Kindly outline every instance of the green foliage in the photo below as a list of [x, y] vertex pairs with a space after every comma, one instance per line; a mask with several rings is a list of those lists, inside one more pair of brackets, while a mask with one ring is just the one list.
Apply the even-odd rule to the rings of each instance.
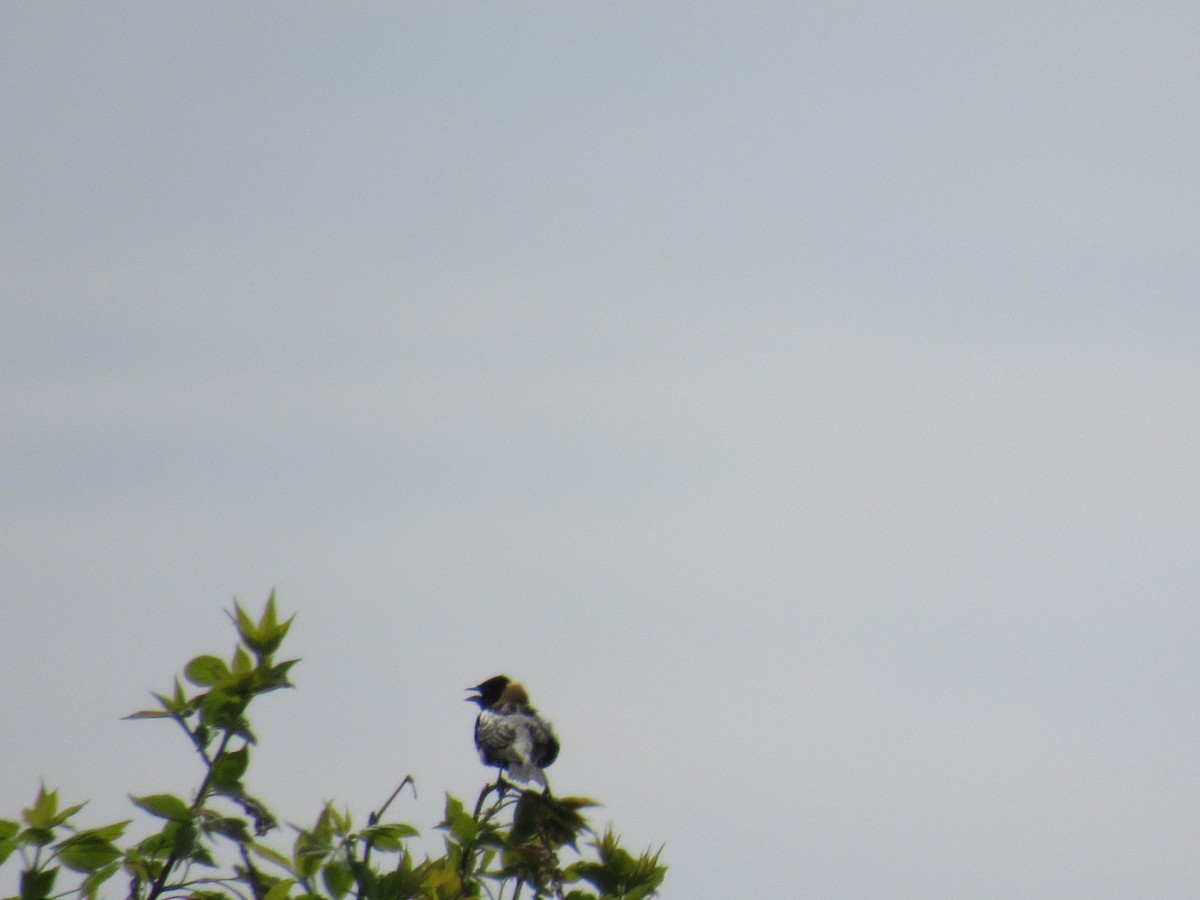
[[[619, 846], [619, 841], [609, 829], [594, 844], [599, 861], [583, 861], [575, 863], [571, 868], [572, 879], [586, 881], [597, 889], [601, 898], [620, 897], [626, 900], [640, 900], [654, 896], [665, 875], [666, 867], [659, 864], [660, 849], [652, 854], [648, 851], [636, 858]], [[597, 896], [581, 891], [574, 891], [567, 896], [567, 900], [585, 900]]]
[[[167, 719], [179, 726], [205, 766], [190, 800], [170, 791], [129, 798], [146, 815], [151, 831], [137, 842], [121, 844], [131, 819], [85, 830], [74, 823], [85, 804], [61, 806], [57, 792], [42, 787], [19, 821], [0, 819], [0, 869], [12, 858], [20, 861], [18, 900], [49, 900], [72, 895], [91, 900], [120, 872], [129, 888], [112, 892], [132, 900], [309, 900], [313, 898], [369, 900], [438, 900], [550, 898], [561, 900], [643, 900], [654, 896], [666, 873], [657, 852], [632, 857], [609, 831], [596, 838], [582, 813], [593, 801], [518, 788], [501, 779], [482, 788], [473, 811], [448, 794], [442, 823], [444, 853], [418, 858], [408, 843], [420, 833], [412, 825], [383, 819], [389, 807], [413, 780], [407, 776], [362, 828], [356, 828], [351, 813], [326, 803], [309, 828], [294, 826], [291, 846], [282, 850], [264, 840], [280, 830], [267, 805], [244, 787], [256, 740], [247, 711], [257, 696], [292, 686], [287, 677], [297, 660], [274, 661], [293, 620], [279, 621], [273, 592], [256, 621], [236, 603], [230, 616], [239, 638], [230, 659], [205, 654], [188, 661], [169, 694], [152, 694], [159, 707], [133, 713], [126, 719]], [[592, 854], [577, 849], [585, 837]]]
[[25, 863], [20, 876], [20, 900], [44, 900], [52, 895], [58, 875], [63, 867], [85, 876], [76, 890], [82, 897], [95, 897], [98, 886], [118, 871], [117, 862], [123, 854], [114, 842], [122, 837], [128, 820], [93, 829], [77, 830], [71, 821], [86, 804], [79, 804], [60, 808], [57, 791], [47, 790], [43, 784], [31, 806], [22, 811], [22, 823], [0, 819], [0, 867], [16, 852]]

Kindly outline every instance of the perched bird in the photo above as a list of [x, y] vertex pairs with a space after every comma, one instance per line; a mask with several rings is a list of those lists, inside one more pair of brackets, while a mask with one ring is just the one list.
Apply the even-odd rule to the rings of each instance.
[[554, 762], [559, 752], [559, 744], [549, 724], [543, 721], [529, 704], [529, 697], [523, 686], [501, 674], [467, 690], [477, 694], [464, 699], [481, 707], [476, 721], [474, 736], [479, 755], [485, 765], [506, 769], [510, 779], [523, 782], [535, 781], [547, 787], [543, 769]]

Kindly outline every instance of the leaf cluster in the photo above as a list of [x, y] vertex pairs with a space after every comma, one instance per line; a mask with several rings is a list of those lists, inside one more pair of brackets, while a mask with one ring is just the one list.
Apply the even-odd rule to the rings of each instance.
[[[516, 788], [501, 778], [483, 788], [472, 812], [448, 794], [442, 823], [444, 854], [417, 858], [409, 843], [420, 834], [412, 825], [383, 818], [405, 786], [416, 788], [407, 776], [382, 806], [357, 828], [350, 812], [326, 803], [310, 827], [289, 826], [294, 835], [286, 850], [267, 842], [280, 829], [268, 806], [244, 786], [256, 739], [248, 712], [252, 702], [261, 695], [292, 686], [288, 675], [298, 660], [274, 660], [293, 619], [279, 620], [273, 592], [258, 619], [251, 618], [236, 601], [230, 616], [239, 638], [230, 658], [200, 655], [188, 662], [169, 693], [153, 694], [158, 706], [125, 717], [134, 720], [166, 719], [179, 726], [204, 766], [198, 786], [186, 797], [175, 791], [130, 797], [134, 806], [149, 816], [154, 830], [134, 843], [120, 843], [132, 819], [82, 830], [74, 823], [84, 804], [61, 806], [56, 791], [42, 788], [19, 822], [0, 819], [0, 869], [13, 856], [21, 861], [18, 900], [50, 900], [72, 895], [91, 900], [120, 872], [127, 878], [127, 900], [316, 900], [428, 900], [554, 898], [561, 900], [642, 900], [654, 896], [666, 872], [657, 852], [634, 857], [621, 848], [610, 830], [594, 836], [583, 814], [593, 801]], [[64, 869], [78, 876], [70, 888], [57, 883]]]
[[22, 811], [21, 822], [0, 819], [0, 867], [16, 852], [24, 862], [20, 880], [20, 897], [24, 900], [45, 900], [51, 896], [62, 868], [84, 875], [76, 890], [81, 897], [94, 898], [101, 884], [117, 872], [122, 852], [114, 842], [122, 837], [130, 819], [98, 828], [81, 830], [74, 827], [72, 819], [86, 804], [78, 804], [60, 808], [57, 790], [47, 790], [44, 785], [39, 788], [34, 804]]

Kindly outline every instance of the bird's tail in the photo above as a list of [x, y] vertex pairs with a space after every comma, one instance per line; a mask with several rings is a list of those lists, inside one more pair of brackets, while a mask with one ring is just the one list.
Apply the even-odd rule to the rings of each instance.
[[539, 784], [544, 788], [548, 787], [543, 770], [539, 767], [531, 763], [511, 763], [507, 770], [508, 777], [512, 780], [528, 783], [533, 782]]

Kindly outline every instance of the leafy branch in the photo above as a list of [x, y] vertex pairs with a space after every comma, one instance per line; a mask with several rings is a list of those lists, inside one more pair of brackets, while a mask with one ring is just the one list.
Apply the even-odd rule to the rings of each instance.
[[[120, 871], [128, 877], [127, 900], [313, 900], [410, 900], [460, 900], [487, 897], [491, 900], [643, 900], [654, 896], [666, 873], [657, 852], [634, 857], [622, 849], [610, 830], [595, 836], [582, 813], [593, 801], [520, 789], [500, 778], [482, 789], [471, 813], [461, 801], [447, 794], [443, 822], [444, 854], [416, 858], [409, 845], [420, 833], [413, 825], [383, 819], [406, 786], [416, 794], [414, 778], [407, 775], [358, 830], [349, 811], [325, 804], [311, 827], [289, 826], [295, 834], [289, 849], [281, 850], [265, 840], [280, 830], [266, 803], [245, 789], [255, 738], [247, 711], [258, 696], [292, 686], [288, 674], [298, 660], [275, 661], [293, 619], [280, 620], [273, 592], [257, 620], [235, 603], [230, 616], [239, 639], [229, 659], [204, 654], [190, 660], [168, 694], [152, 694], [159, 707], [135, 712], [126, 719], [169, 719], [183, 731], [204, 768], [189, 801], [174, 792], [130, 797], [133, 804], [159, 823], [147, 837], [123, 847], [119, 845], [132, 819], [83, 830], [74, 821], [86, 804], [61, 806], [57, 792], [42, 786], [19, 822], [0, 819], [0, 871], [11, 857], [21, 862], [18, 900], [51, 900], [72, 896], [94, 900]], [[79, 876], [72, 887], [54, 892], [63, 869]]]

